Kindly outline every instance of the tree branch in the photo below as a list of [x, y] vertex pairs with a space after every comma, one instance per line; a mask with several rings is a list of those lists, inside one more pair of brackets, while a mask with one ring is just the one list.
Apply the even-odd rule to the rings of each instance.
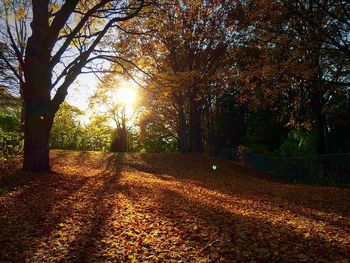
[[52, 108], [55, 112], [59, 107], [59, 106], [64, 100], [67, 94], [68, 87], [73, 83], [76, 78], [81, 72], [82, 68], [88, 63], [88, 59], [90, 55], [101, 40], [102, 38], [113, 25], [115, 23], [121, 21], [125, 21], [134, 17], [141, 11], [144, 6], [144, 1], [142, 0], [140, 4], [136, 10], [132, 13], [124, 17], [116, 17], [108, 22], [104, 28], [101, 32], [96, 38], [91, 45], [86, 51], [82, 53], [74, 60], [77, 63], [71, 67], [66, 76], [64, 83], [58, 88], [56, 94], [52, 100], [53, 108]]
[[111, 1], [112, 0], [104, 0], [97, 4], [86, 13], [78, 24], [68, 36], [63, 44], [54, 56], [52, 57], [50, 65], [52, 68], [57, 64], [68, 47], [73, 40], [86, 23], [91, 16], [100, 8], [107, 4], [107, 3]]
[[24, 67], [24, 63], [23, 58], [20, 51], [15, 42], [10, 29], [9, 25], [7, 25], [7, 30], [9, 38], [11, 43], [11, 47], [12, 47], [20, 64], [22, 68]]
[[79, 0], [68, 0], [70, 1], [65, 1], [65, 2], [61, 9], [57, 12], [56, 12], [53, 20], [50, 26], [49, 31], [49, 38], [48, 42], [50, 47], [52, 48], [55, 43], [61, 30], [64, 26], [69, 17], [72, 13], [79, 2]]
[[4, 53], [0, 51], [0, 56], [4, 62], [5, 62], [8, 67], [18, 79], [21, 82], [19, 83], [23, 83], [23, 79], [22, 78], [16, 70], [6, 58], [3, 54]]

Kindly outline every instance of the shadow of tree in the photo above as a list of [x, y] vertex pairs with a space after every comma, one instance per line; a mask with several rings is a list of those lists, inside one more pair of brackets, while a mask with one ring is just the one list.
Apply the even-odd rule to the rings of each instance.
[[[27, 255], [26, 251], [35, 245], [36, 240], [49, 234], [54, 230], [56, 226], [65, 216], [65, 211], [50, 213], [56, 204], [64, 203], [72, 195], [78, 191], [86, 181], [85, 178], [73, 178], [62, 176], [57, 176], [50, 174], [46, 174], [36, 175], [34, 180], [32, 175], [23, 174], [27, 180], [18, 191], [14, 191], [5, 196], [1, 201], [0, 210], [0, 225], [1, 231], [0, 244], [2, 244], [0, 248], [0, 258], [16, 262], [23, 261]], [[22, 257], [18, 258], [19, 254]]]
[[[15, 172], [24, 178], [18, 191], [14, 191], [3, 197], [0, 204], [0, 259], [16, 262], [23, 262], [27, 260], [36, 262], [40, 259], [53, 257], [60, 258], [64, 261], [71, 260], [82, 263], [93, 251], [94, 243], [99, 237], [99, 229], [109, 217], [113, 210], [113, 196], [119, 191], [118, 182], [120, 174], [120, 169], [113, 169], [112, 174], [107, 167], [98, 167], [98, 172], [90, 177], [83, 165], [90, 166], [94, 164], [87, 164], [92, 156], [88, 153], [76, 154], [75, 156], [62, 152], [52, 156], [53, 170], [59, 172], [48, 174], [30, 174], [22, 172]], [[60, 169], [69, 159], [69, 169], [74, 170], [74, 174], [60, 173]], [[55, 251], [49, 248], [54, 244], [58, 247]], [[68, 230], [70, 236], [61, 236]], [[41, 254], [34, 252], [39, 250]]]
[[[344, 197], [333, 189], [284, 185], [247, 176], [233, 164], [204, 158], [196, 155], [167, 155], [155, 155], [54, 151], [51, 156], [52, 166], [56, 174], [24, 175], [22, 182], [0, 197], [0, 260], [16, 262], [108, 262], [128, 261], [135, 258], [151, 261], [197, 261], [201, 259], [211, 262], [250, 262], [254, 260], [260, 262], [336, 261], [349, 258], [349, 253], [346, 249], [346, 236], [349, 232], [348, 221], [341, 225], [335, 217], [341, 215], [347, 218], [346, 201], [350, 197]], [[328, 240], [317, 228], [318, 223], [326, 224], [321, 229], [340, 236]], [[298, 229], [297, 225], [289, 224], [293, 219], [306, 221], [309, 228]], [[324, 200], [328, 207], [318, 203], [324, 193], [330, 200]], [[211, 163], [217, 163], [220, 172], [210, 170]]]
[[[346, 259], [349, 255], [348, 250], [336, 243], [331, 244], [319, 237], [308, 237], [283, 225], [270, 222], [248, 215], [241, 211], [235, 213], [210, 202], [202, 197], [193, 197], [180, 187], [173, 189], [166, 187], [158, 187], [156, 191], [153, 187], [142, 186], [132, 186], [133, 190], [142, 193], [142, 199], [149, 199], [148, 203], [142, 202], [145, 210], [154, 212], [154, 217], [161, 221], [166, 221], [179, 231], [166, 234], [178, 237], [189, 251], [198, 251], [196, 258], [215, 262], [219, 261], [226, 262], [293, 262], [304, 261], [311, 262], [323, 260], [330, 261], [337, 259]], [[172, 249], [171, 244], [163, 250]]]
[[[173, 154], [168, 156], [160, 154], [145, 154], [137, 156], [144, 165], [137, 165], [132, 167], [136, 169], [147, 172], [148, 167], [152, 167], [154, 174], [164, 178], [164, 175], [179, 179], [180, 180], [194, 182], [209, 189], [220, 191], [227, 194], [239, 194], [251, 199], [256, 199], [274, 202], [280, 206], [294, 204], [298, 213], [300, 207], [305, 207], [321, 211], [332, 212], [340, 216], [350, 216], [350, 189], [336, 189], [328, 187], [322, 187], [303, 185], [294, 185], [264, 180], [259, 177], [255, 177], [256, 173], [251, 169], [231, 161], [197, 155], [185, 155]], [[218, 167], [218, 171], [213, 171], [210, 166], [215, 163]], [[170, 170], [169, 167], [175, 168]]]
[[85, 206], [80, 209], [79, 212], [80, 217], [78, 219], [81, 225], [80, 230], [76, 233], [76, 237], [69, 245], [69, 250], [66, 255], [66, 257], [61, 261], [65, 262], [67, 260], [72, 261], [73, 259], [78, 262], [85, 262], [89, 259], [93, 258], [96, 253], [96, 243], [102, 239], [103, 235], [104, 227], [111, 214], [114, 212], [114, 201], [115, 196], [120, 190], [118, 183], [118, 173], [113, 172], [113, 174], [104, 172], [103, 174], [94, 177], [91, 181], [91, 186], [88, 194], [85, 199]]

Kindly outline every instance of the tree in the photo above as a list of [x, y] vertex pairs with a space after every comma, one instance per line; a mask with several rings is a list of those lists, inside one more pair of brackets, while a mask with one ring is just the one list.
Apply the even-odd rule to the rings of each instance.
[[28, 30], [29, 12], [31, 4], [29, 0], [21, 0], [17, 1], [1, 0], [0, 5], [0, 14], [2, 18], [0, 22], [1, 26], [0, 33], [0, 66], [1, 76], [0, 81], [1, 85], [7, 88], [7, 90], [14, 94], [19, 94], [23, 88], [24, 80], [23, 70], [20, 58], [23, 60], [25, 53], [26, 43], [28, 36]]
[[[151, 152], [175, 152], [178, 148], [178, 139], [176, 131], [176, 125], [177, 124], [173, 123], [174, 118], [171, 114], [172, 111], [163, 106], [159, 101], [155, 100], [150, 98], [144, 100], [143, 110], [142, 110], [137, 123], [139, 127], [140, 131], [138, 137], [138, 143], [140, 151]], [[151, 95], [153, 99], [155, 97]]]
[[[139, 47], [136, 51], [138, 55], [134, 57], [134, 62], [147, 73], [148, 77], [146, 81], [148, 92], [160, 106], [153, 105], [155, 109], [166, 109], [161, 113], [172, 118], [172, 124], [175, 123], [178, 141], [179, 152], [203, 152], [203, 111], [207, 89], [211, 81], [216, 78], [216, 73], [221, 69], [227, 49], [227, 44], [232, 36], [225, 27], [231, 7], [230, 1], [218, 1], [214, 2], [202, 1], [174, 1], [173, 5], [163, 5], [161, 10], [156, 10], [151, 17], [144, 19], [139, 17], [134, 24], [122, 24], [124, 30], [128, 32], [132, 31], [135, 34], [128, 39], [128, 44]], [[142, 37], [138, 36], [143, 33]]]
[[[232, 82], [230, 88], [220, 89], [216, 88], [215, 92], [211, 91], [206, 98], [206, 103], [204, 109], [204, 123], [203, 127], [204, 133], [204, 140], [207, 151], [211, 154], [216, 154], [229, 149], [235, 148], [243, 144], [243, 137], [247, 128], [247, 123], [248, 111], [246, 106], [239, 103], [239, 99], [236, 85]], [[216, 85], [221, 85], [225, 87], [222, 83]]]
[[[132, 92], [129, 90], [125, 90], [124, 85], [130, 85], [119, 76], [115, 74], [106, 74], [97, 89], [95, 93], [90, 99], [90, 104], [95, 111], [95, 114], [99, 115], [103, 115], [111, 123], [113, 123], [115, 130], [111, 147], [111, 150], [115, 152], [125, 152], [130, 150], [130, 142], [129, 138], [131, 127], [130, 121], [134, 118], [138, 111], [134, 111], [133, 113], [129, 112], [129, 106], [126, 101], [123, 101], [121, 97], [123, 92]], [[132, 105], [135, 107], [138, 105]]]
[[[12, 96], [17, 95], [18, 95], [20, 90], [18, 80], [9, 67], [12, 64], [16, 62], [15, 58], [11, 57], [9, 53], [9, 50], [6, 45], [0, 42], [0, 85], [1, 89], [0, 102], [6, 101], [7, 96], [5, 96], [5, 93]], [[5, 59], [4, 61], [3, 57], [6, 57], [6, 61], [9, 62], [11, 61], [11, 64], [6, 64]]]
[[52, 127], [50, 135], [50, 148], [63, 149], [69, 149], [74, 150], [79, 149], [80, 145], [79, 145], [82, 135], [83, 129], [79, 119], [83, 114], [83, 112], [77, 108], [71, 105], [66, 102], [61, 104], [60, 108], [56, 114]]
[[242, 81], [242, 96], [255, 108], [271, 109], [280, 113], [280, 118], [291, 127], [313, 129], [316, 135], [318, 153], [326, 153], [329, 149], [328, 134], [331, 129], [328, 119], [335, 106], [339, 96], [348, 96], [349, 62], [345, 50], [335, 43], [347, 44], [342, 40], [346, 34], [347, 23], [345, 18], [348, 11], [342, 9], [342, 4], [338, 5], [336, 1], [258, 1], [252, 0], [241, 6], [245, 11], [246, 19], [242, 21], [243, 41], [244, 45], [237, 48], [237, 70]]
[[[6, 31], [12, 51], [15, 55], [20, 69], [23, 73], [23, 77], [17, 73], [16, 67], [12, 66], [12, 72], [21, 80], [23, 89], [25, 133], [24, 146], [24, 157], [23, 168], [28, 171], [39, 172], [49, 171], [49, 136], [55, 114], [65, 99], [69, 87], [79, 75], [87, 69], [94, 70], [92, 62], [97, 59], [101, 59], [98, 55], [109, 49], [98, 45], [109, 32], [119, 34], [114, 29], [116, 24], [121, 21], [125, 21], [137, 16], [145, 5], [144, 1], [108, 0], [96, 1], [74, 0], [61, 2], [45, 0], [33, 0], [29, 11], [31, 19], [30, 23], [31, 31], [30, 36], [19, 46], [14, 39], [17, 27], [10, 22], [6, 24]], [[2, 1], [2, 8], [7, 11], [7, 17], [16, 17], [14, 10], [8, 9], [7, 4], [13, 1]], [[16, 1], [20, 6], [27, 1]], [[26, 47], [23, 53], [22, 47]], [[1, 58], [5, 58], [2, 52]], [[11, 65], [11, 61], [7, 61], [9, 65]]]
[[21, 124], [20, 115], [20, 102], [18, 98], [12, 95], [8, 92], [4, 88], [0, 87], [0, 157], [4, 155], [17, 154], [21, 152], [23, 144], [23, 137], [20, 131]]
[[306, 41], [317, 42], [322, 45], [323, 48], [329, 51], [334, 51], [341, 54], [346, 57], [348, 62], [350, 62], [350, 41], [349, 37], [350, 27], [350, 6], [348, 1], [340, 0], [327, 1], [323, 0], [305, 1], [297, 1], [283, 0], [281, 2], [284, 7], [289, 10], [289, 15], [292, 17], [296, 17], [301, 21], [314, 29], [317, 34], [310, 35], [305, 39]]
[[91, 117], [89, 124], [83, 128], [80, 138], [78, 148], [80, 150], [106, 151], [110, 149], [114, 132], [112, 128], [107, 117], [102, 115], [97, 115]]

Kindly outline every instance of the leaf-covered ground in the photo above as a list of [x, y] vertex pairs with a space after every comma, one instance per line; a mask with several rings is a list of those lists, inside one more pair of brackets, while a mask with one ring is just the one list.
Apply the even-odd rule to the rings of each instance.
[[[18, 171], [19, 161], [2, 161], [0, 171], [0, 262], [232, 262], [350, 262], [350, 190], [285, 184], [264, 180], [246, 167], [227, 161], [196, 155], [162, 154], [118, 154], [86, 152], [52, 151], [51, 156], [54, 174], [31, 174]], [[211, 169], [213, 163], [219, 168], [215, 171]]]

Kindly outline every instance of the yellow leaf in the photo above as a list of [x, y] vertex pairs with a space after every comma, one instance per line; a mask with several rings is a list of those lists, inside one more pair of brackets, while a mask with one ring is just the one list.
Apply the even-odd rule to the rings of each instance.
[[309, 238], [310, 236], [310, 234], [309, 233], [305, 233], [304, 236], [304, 238]]
[[112, 242], [111, 245], [113, 247], [117, 247], [119, 245], [115, 242]]
[[135, 256], [131, 255], [128, 256], [128, 257], [131, 263], [135, 263], [138, 262], [138, 261]]

